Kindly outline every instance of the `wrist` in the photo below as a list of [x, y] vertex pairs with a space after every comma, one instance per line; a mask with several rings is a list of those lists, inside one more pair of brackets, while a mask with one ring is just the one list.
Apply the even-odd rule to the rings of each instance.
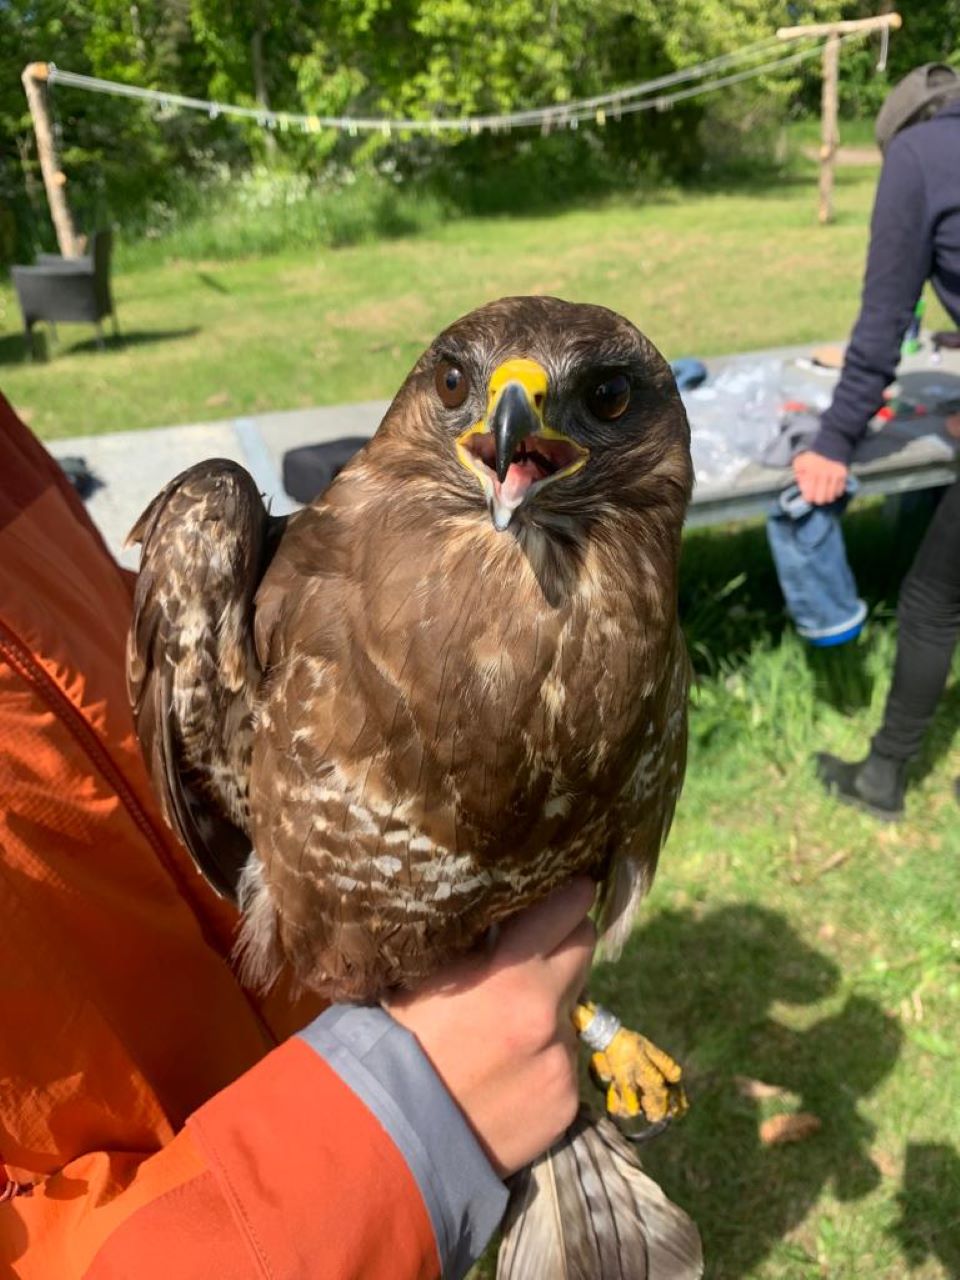
[[[406, 1161], [429, 1214], [445, 1276], [461, 1277], [478, 1258], [506, 1208], [507, 1192], [458, 1105], [422, 1047], [416, 1034], [383, 1008], [335, 1005], [310, 1024], [300, 1036], [320, 1054], [376, 1117]], [[461, 1046], [464, 1056], [469, 1056], [469, 1048]]]

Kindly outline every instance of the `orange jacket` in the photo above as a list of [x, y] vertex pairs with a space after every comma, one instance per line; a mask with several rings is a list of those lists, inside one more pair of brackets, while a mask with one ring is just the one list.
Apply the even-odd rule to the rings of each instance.
[[[242, 1278], [349, 1277], [390, 1280], [464, 1271], [503, 1210], [503, 1190], [412, 1038], [378, 1010], [330, 1011], [294, 1036], [319, 1010], [314, 1002], [293, 1003], [280, 991], [264, 1002], [240, 988], [229, 963], [235, 912], [213, 895], [158, 815], [133, 732], [124, 689], [123, 657], [132, 579], [118, 568], [59, 468], [0, 399], [0, 1250], [0, 1274], [25, 1280]], [[429, 1095], [432, 1116], [441, 1115], [444, 1141], [469, 1176], [464, 1195], [447, 1194], [451, 1157], [422, 1151], [417, 1101], [397, 1103], [389, 1097], [395, 1075], [405, 1072], [401, 1097]]]

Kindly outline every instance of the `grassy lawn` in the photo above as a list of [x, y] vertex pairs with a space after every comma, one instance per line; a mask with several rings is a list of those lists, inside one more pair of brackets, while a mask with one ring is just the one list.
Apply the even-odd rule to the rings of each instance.
[[[922, 509], [895, 521], [876, 503], [849, 518], [851, 559], [872, 618], [858, 644], [814, 659], [785, 628], [762, 528], [692, 532], [686, 542], [681, 605], [700, 678], [692, 719], [691, 763], [676, 825], [642, 923], [622, 961], [597, 973], [596, 993], [685, 1061], [693, 1103], [688, 1119], [642, 1151], [649, 1168], [700, 1223], [712, 1280], [960, 1277], [960, 1074], [955, 1061], [960, 984], [960, 811], [953, 797], [960, 690], [948, 692], [909, 796], [907, 822], [884, 828], [820, 795], [808, 762], [814, 749], [861, 754], [880, 717], [892, 662], [896, 587], [924, 525]], [[5, 393], [44, 438], [209, 419], [263, 410], [388, 396], [439, 327], [489, 297], [539, 290], [606, 304], [631, 316], [670, 357], [842, 337], [855, 313], [876, 170], [868, 166], [839, 171], [836, 226], [816, 227], [813, 171], [787, 182], [717, 194], [697, 193], [558, 212], [556, 216], [462, 221], [413, 237], [318, 253], [229, 262], [144, 262], [118, 274], [115, 287], [126, 341], [98, 354], [83, 331], [66, 331], [51, 363], [23, 363], [14, 299], [0, 291], [0, 377]], [[758, 1123], [770, 1113], [812, 1111], [823, 1123], [818, 1134], [791, 1146], [763, 1147]]]
[[446, 323], [485, 300], [508, 293], [543, 292], [603, 303], [632, 317], [669, 356], [716, 353], [843, 335], [855, 311], [875, 171], [870, 168], [840, 170], [836, 226], [824, 231], [814, 223], [816, 191], [809, 175], [732, 194], [671, 195], [644, 203], [621, 202], [544, 217], [475, 219], [441, 225], [425, 235], [312, 253], [225, 262], [174, 261], [119, 273], [115, 289], [124, 342], [101, 353], [94, 348], [89, 328], [61, 327], [61, 343], [48, 363], [26, 363], [15, 298], [0, 289], [0, 377], [4, 391], [43, 438], [207, 420], [252, 412], [375, 398], [392, 394], [421, 349]]
[[[712, 1278], [960, 1277], [960, 1156], [957, 1149], [960, 1079], [956, 1064], [956, 1033], [960, 994], [960, 937], [955, 906], [960, 888], [960, 815], [951, 789], [960, 758], [951, 748], [960, 712], [957, 684], [944, 699], [908, 799], [907, 821], [889, 828], [825, 798], [813, 779], [808, 757], [818, 748], [857, 758], [880, 719], [893, 659], [892, 611], [898, 578], [924, 525], [923, 511], [894, 522], [878, 503], [848, 520], [851, 561], [874, 617], [858, 645], [812, 657], [792, 633], [780, 634], [774, 611], [776, 592], [762, 529], [692, 534], [687, 539], [683, 594], [688, 637], [716, 674], [702, 679], [692, 719], [692, 749], [683, 801], [644, 920], [624, 960], [603, 970], [600, 994], [681, 1054], [691, 1080], [692, 1111], [681, 1127], [643, 1153], [648, 1167], [702, 1227]], [[757, 1123], [775, 1112], [810, 1111], [822, 1121], [820, 1133], [794, 1146], [763, 1147]], [[776, 1087], [773, 1097], [754, 1098], [737, 1077]]]

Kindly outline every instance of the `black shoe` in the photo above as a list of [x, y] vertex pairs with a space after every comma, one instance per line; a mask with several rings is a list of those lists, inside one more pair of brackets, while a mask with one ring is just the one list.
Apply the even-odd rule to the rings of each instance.
[[846, 762], [828, 753], [816, 753], [816, 775], [827, 790], [843, 802], [854, 806], [881, 820], [895, 821], [903, 817], [904, 809], [905, 777], [908, 763], [872, 753], [862, 762]]

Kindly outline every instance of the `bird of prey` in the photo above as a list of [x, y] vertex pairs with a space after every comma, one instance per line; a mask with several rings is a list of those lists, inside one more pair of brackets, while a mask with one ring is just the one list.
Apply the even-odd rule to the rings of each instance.
[[[229, 461], [204, 462], [175, 479], [150, 505], [130, 536], [143, 546], [128, 656], [128, 682], [141, 743], [165, 811], [209, 881], [241, 905], [243, 969], [247, 980], [267, 985], [288, 965], [302, 984], [332, 999], [368, 1000], [416, 983], [479, 941], [496, 923], [581, 872], [601, 882], [601, 938], [609, 956], [625, 941], [670, 824], [685, 768], [688, 662], [676, 612], [680, 532], [692, 484], [688, 425], [669, 367], [646, 336], [605, 308], [523, 296], [491, 303], [450, 325], [417, 361], [372, 440], [315, 502], [283, 520], [269, 515], [248, 473]], [[586, 1003], [577, 1011], [614, 1113], [662, 1118], [683, 1108], [678, 1068], [639, 1036], [601, 1034], [610, 1016]], [[598, 1212], [583, 1169], [609, 1148], [630, 1174], [611, 1172], [638, 1217], [656, 1218], [632, 1154], [614, 1129], [584, 1123], [562, 1151], [592, 1215]], [[516, 1193], [521, 1228], [508, 1233], [503, 1275], [533, 1278], [552, 1224], [522, 1231], [544, 1209], [535, 1174]], [[649, 1238], [642, 1263], [621, 1258], [615, 1245], [557, 1276], [696, 1276], [699, 1253], [688, 1232], [668, 1269], [655, 1266]]]

